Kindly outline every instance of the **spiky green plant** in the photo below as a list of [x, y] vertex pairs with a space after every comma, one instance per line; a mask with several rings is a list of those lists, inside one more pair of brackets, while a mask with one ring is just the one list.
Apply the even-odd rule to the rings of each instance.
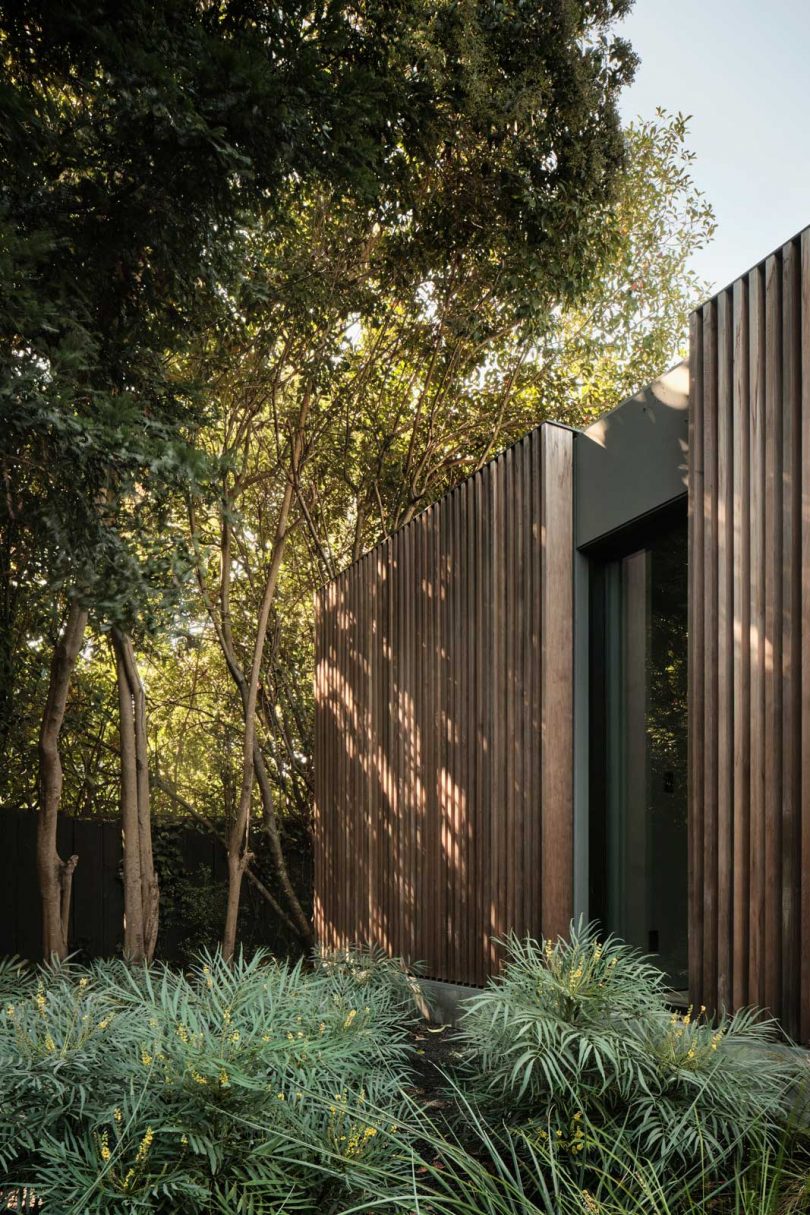
[[467, 1053], [469, 1087], [485, 1105], [553, 1144], [566, 1144], [571, 1156], [590, 1153], [584, 1124], [596, 1126], [660, 1169], [698, 1166], [718, 1172], [732, 1154], [738, 1158], [763, 1135], [774, 1143], [790, 1119], [791, 1092], [807, 1067], [777, 1044], [777, 1025], [747, 1010], [709, 1023], [701, 1013], [678, 1015], [665, 1006], [663, 975], [645, 958], [613, 937], [601, 940], [595, 925], [572, 924], [569, 940], [543, 941], [508, 939], [505, 971], [482, 993], [468, 1001], [460, 1029]]
[[372, 945], [355, 945], [345, 950], [317, 949], [313, 961], [316, 971], [327, 977], [333, 986], [344, 986], [350, 991], [372, 992], [388, 1003], [393, 1001], [403, 1021], [410, 1024], [427, 1015], [428, 1009], [424, 993], [418, 981], [419, 965], [409, 967], [399, 958], [388, 955], [382, 948]]
[[342, 969], [281, 965], [261, 953], [227, 966], [218, 955], [203, 957], [187, 975], [162, 966], [133, 971], [119, 963], [39, 971], [32, 988], [9, 1000], [0, 1016], [0, 1174], [11, 1188], [29, 1186], [44, 1200], [47, 1212], [209, 1212], [226, 1208], [233, 1212], [328, 1209], [358, 1186], [358, 1165], [375, 1158], [383, 1135], [399, 1122], [410, 1049], [400, 1007], [401, 993], [391, 985], [358, 983]]
[[568, 1146], [485, 1117], [459, 1086], [449, 1084], [456, 1107], [465, 1114], [462, 1122], [431, 1116], [411, 1097], [406, 1104], [407, 1125], [404, 1140], [388, 1136], [383, 1155], [360, 1166], [366, 1177], [357, 1198], [343, 1215], [374, 1211], [405, 1215], [798, 1215], [807, 1211], [810, 1193], [805, 1155], [789, 1156], [787, 1140], [774, 1144], [764, 1137], [750, 1142], [746, 1160], [737, 1168], [713, 1177], [701, 1161], [689, 1167], [660, 1170], [652, 1160], [634, 1150], [627, 1140], [586, 1122], [583, 1130], [592, 1143], [593, 1159], [588, 1167], [581, 1158], [572, 1158]]
[[35, 979], [33, 970], [28, 964], [17, 957], [0, 957], [0, 1006], [4, 1007], [19, 998], [33, 987]]

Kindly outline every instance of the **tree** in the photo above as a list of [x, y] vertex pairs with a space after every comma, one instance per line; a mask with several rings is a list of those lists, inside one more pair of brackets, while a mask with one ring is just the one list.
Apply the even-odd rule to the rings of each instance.
[[[588, 236], [596, 210], [607, 202], [623, 151], [614, 98], [633, 65], [625, 44], [602, 37], [626, 0], [560, 6], [426, 5], [380, 0], [310, 8], [251, 2], [97, 5], [16, 0], [0, 5], [5, 72], [0, 89], [0, 244], [5, 292], [0, 317], [0, 371], [3, 477], [15, 492], [5, 495], [3, 525], [12, 527], [24, 516], [29, 540], [69, 605], [52, 672], [41, 754], [40, 851], [46, 950], [65, 939], [55, 884], [62, 866], [53, 841], [62, 779], [54, 761], [72, 667], [90, 610], [97, 621], [132, 629], [155, 585], [165, 585], [177, 571], [160, 532], [146, 552], [136, 524], [142, 501], [153, 510], [199, 473], [194, 445], [201, 401], [174, 370], [190, 339], [221, 313], [223, 292], [239, 273], [240, 250], [253, 216], [272, 216], [285, 183], [318, 180], [372, 211], [399, 216], [405, 240], [409, 215], [432, 235], [434, 249], [473, 240], [458, 190], [478, 186], [478, 169], [491, 174], [488, 207], [522, 229], [540, 267], [545, 224], [559, 218], [569, 267], [579, 234]], [[497, 155], [518, 109], [509, 94], [514, 87], [539, 89], [544, 88], [542, 119], [553, 164]], [[480, 90], [494, 89], [504, 112], [491, 130]], [[415, 195], [413, 164], [435, 166], [429, 189]], [[458, 113], [468, 114], [463, 144], [456, 139]], [[468, 66], [468, 32], [481, 63]], [[520, 270], [505, 248], [506, 274]], [[251, 726], [247, 721], [245, 783]]]
[[[619, 236], [600, 276], [584, 294], [543, 315], [524, 310], [500, 277], [497, 259], [458, 250], [452, 267], [392, 255], [389, 243], [399, 244], [397, 232], [312, 196], [282, 241], [253, 249], [260, 301], [244, 334], [219, 351], [212, 385], [223, 426], [217, 455], [227, 470], [215, 519], [194, 516], [194, 545], [210, 555], [200, 563], [202, 595], [246, 711], [262, 707], [264, 743], [256, 743], [256, 724], [248, 727], [265, 820], [277, 840], [268, 773], [285, 801], [300, 790], [301, 756], [309, 755], [294, 687], [309, 686], [309, 670], [280, 680], [278, 659], [261, 669], [267, 629], [294, 639], [308, 617], [299, 610], [319, 581], [418, 510], [502, 445], [548, 416], [576, 423], [603, 406], [603, 399], [583, 400], [598, 360], [613, 360], [601, 381], [615, 393], [627, 383], [642, 382], [670, 355], [699, 285], [685, 268], [687, 256], [711, 231], [712, 215], [690, 182], [683, 119], [664, 117], [629, 132], [632, 157], [613, 216]], [[249, 857], [249, 800], [246, 780], [231, 838], [232, 889]], [[655, 261], [655, 250], [668, 253], [645, 271], [659, 277], [663, 298], [628, 294], [622, 276]], [[246, 667], [256, 677], [257, 700], [248, 703]], [[287, 572], [281, 583], [285, 606], [278, 605], [280, 559]], [[245, 637], [257, 639], [240, 664]], [[295, 628], [282, 629], [287, 612], [294, 612]]]
[[[620, 131], [614, 100], [634, 67], [632, 53], [610, 32], [625, 3], [361, 3], [308, 10], [257, 5], [173, 6], [171, 15], [143, 3], [91, 19], [68, 3], [47, 29], [38, 5], [10, 11], [7, 43], [22, 66], [12, 92], [16, 116], [0, 152], [13, 168], [3, 212], [17, 297], [4, 328], [4, 399], [15, 406], [0, 456], [10, 494], [3, 505], [17, 570], [48, 570], [49, 609], [75, 601], [113, 638], [117, 661], [123, 811], [131, 838], [127, 925], [144, 921], [152, 882], [138, 797], [138, 673], [130, 677], [137, 647], [151, 679], [150, 729], [160, 796], [227, 824], [231, 896], [225, 944], [232, 949], [242, 876], [250, 872], [254, 818], [271, 841], [283, 913], [310, 939], [303, 899], [287, 878], [281, 835], [285, 819], [308, 817], [311, 788], [311, 588], [545, 416], [577, 423], [658, 372], [674, 347], [695, 285], [684, 269], [689, 250], [706, 236], [712, 218], [690, 184], [680, 119]], [[97, 770], [111, 704], [93, 700], [100, 663], [80, 661], [76, 748], [89, 754], [76, 770]], [[126, 947], [132, 957], [149, 950], [145, 926]], [[39, 619], [11, 594], [6, 599], [20, 621]], [[186, 583], [193, 565], [200, 599]], [[31, 130], [38, 153], [26, 164]]]

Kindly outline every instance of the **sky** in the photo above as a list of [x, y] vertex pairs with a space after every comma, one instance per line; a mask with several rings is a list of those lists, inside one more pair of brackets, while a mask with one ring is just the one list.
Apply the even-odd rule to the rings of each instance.
[[718, 227], [710, 246], [693, 256], [692, 267], [719, 290], [810, 222], [810, 0], [638, 0], [621, 28], [641, 59], [634, 84], [624, 92], [623, 118], [653, 118], [657, 106], [691, 115], [689, 145], [697, 156], [692, 175], [715, 209]]

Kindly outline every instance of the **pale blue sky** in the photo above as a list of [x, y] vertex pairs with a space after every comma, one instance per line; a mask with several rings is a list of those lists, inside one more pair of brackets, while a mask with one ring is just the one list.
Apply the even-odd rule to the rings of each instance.
[[634, 85], [626, 91], [622, 108], [625, 118], [652, 117], [657, 105], [692, 115], [689, 142], [697, 156], [693, 176], [714, 206], [719, 226], [712, 244], [694, 258], [693, 267], [719, 289], [810, 222], [810, 0], [638, 0], [624, 24], [624, 32], [642, 59]]

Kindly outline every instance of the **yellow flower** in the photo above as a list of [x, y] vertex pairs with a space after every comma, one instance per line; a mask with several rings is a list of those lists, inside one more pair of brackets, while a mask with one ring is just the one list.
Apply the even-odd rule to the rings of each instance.
[[122, 1121], [122, 1112], [119, 1107], [114, 1110], [113, 1115], [116, 1123], [120, 1124]]
[[230, 1042], [235, 1044], [239, 1043], [240, 1039], [240, 1033], [238, 1030], [234, 1030], [229, 1037]]
[[44, 1042], [45, 1048], [48, 1053], [51, 1053], [55, 1051], [55, 1044], [53, 1039], [51, 1035], [47, 1034]]
[[105, 1018], [98, 1022], [98, 1030], [102, 1031], [106, 1030], [109, 1026], [110, 1022], [110, 1018]]
[[6, 1009], [6, 1014], [8, 1018], [13, 1019], [15, 1015], [15, 1008], [13, 1004], [9, 1004]]
[[183, 1043], [188, 1043], [189, 1039], [189, 1034], [187, 1029], [184, 1024], [180, 1023], [177, 1026], [176, 1031], [177, 1035]]
[[222, 1069], [219, 1074], [219, 1083], [221, 1087], [229, 1087], [229, 1079], [227, 1071], [224, 1069]]
[[89, 980], [87, 977], [82, 977], [79, 981], [79, 986], [80, 990], [84, 990], [87, 987]]
[[141, 1048], [141, 1060], [142, 1064], [146, 1067], [150, 1066], [153, 1062], [153, 1056], [147, 1052], [146, 1048]]
[[231, 1021], [232, 1017], [231, 1010], [228, 1008], [226, 1008], [223, 1013], [223, 1020], [225, 1025], [229, 1025]]
[[350, 1028], [357, 1015], [357, 1009], [351, 1009], [345, 1019], [343, 1025], [344, 1031]]
[[46, 1008], [46, 996], [40, 989], [34, 999], [40, 1013], [44, 1013]]
[[285, 1101], [285, 1095], [282, 1091], [277, 1094], [277, 1099], [280, 1101]]
[[136, 1157], [136, 1164], [142, 1163], [146, 1158], [148, 1154], [154, 1138], [154, 1133], [151, 1127], [148, 1127], [141, 1141]]

